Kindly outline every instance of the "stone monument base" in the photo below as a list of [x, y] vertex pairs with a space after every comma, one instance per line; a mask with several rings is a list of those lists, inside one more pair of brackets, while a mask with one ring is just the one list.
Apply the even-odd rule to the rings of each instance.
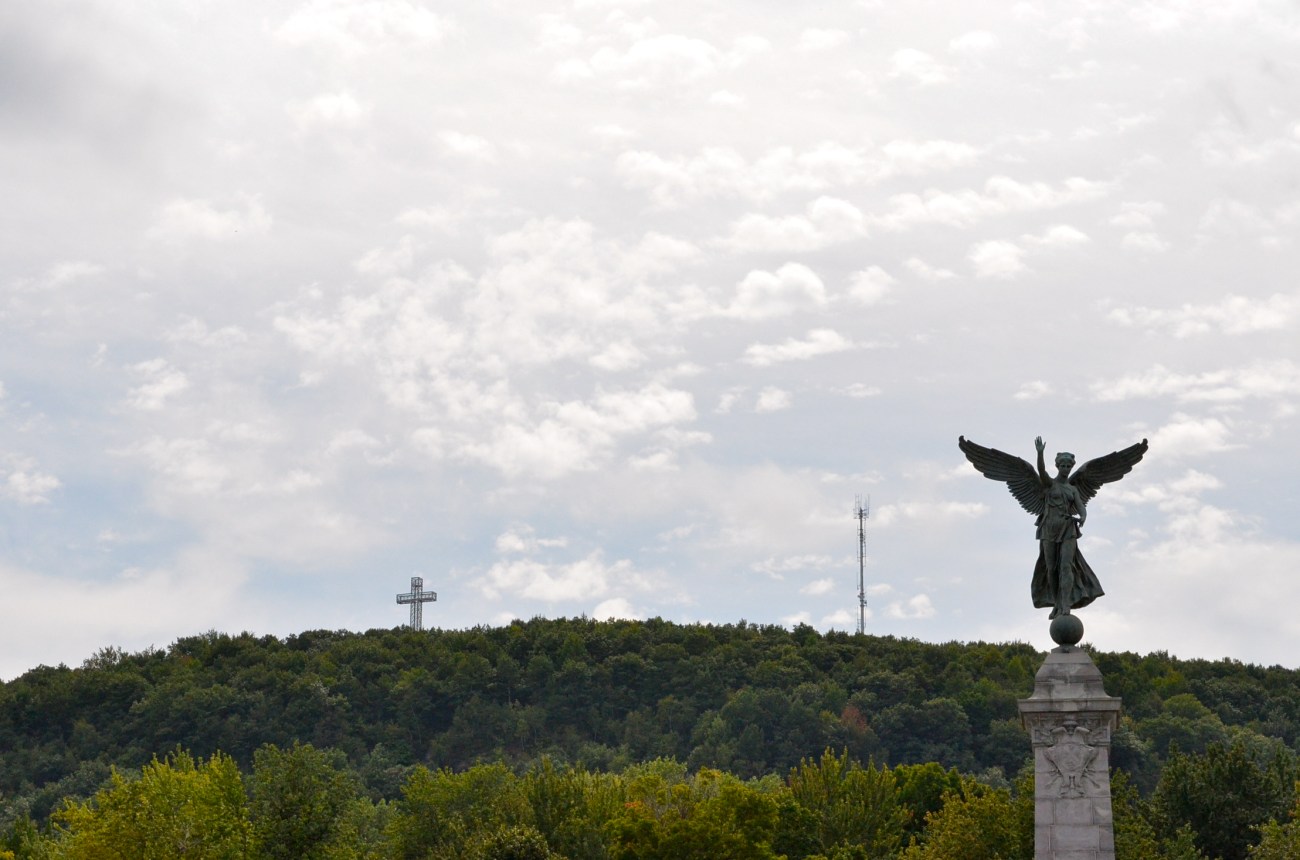
[[1101, 674], [1087, 653], [1074, 645], [1062, 645], [1051, 651], [1036, 676], [1033, 695], [1018, 702], [1023, 725], [1029, 731], [1034, 754], [1035, 808], [1035, 860], [1115, 860], [1109, 772], [1110, 739], [1119, 719], [1120, 699], [1105, 694]]

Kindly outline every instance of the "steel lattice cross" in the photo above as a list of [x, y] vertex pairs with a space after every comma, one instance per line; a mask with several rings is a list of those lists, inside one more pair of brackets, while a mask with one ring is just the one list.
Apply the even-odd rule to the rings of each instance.
[[395, 601], [399, 604], [410, 604], [410, 628], [416, 631], [422, 631], [422, 604], [438, 600], [436, 592], [423, 590], [423, 577], [413, 576], [411, 580], [411, 591], [406, 594], [398, 594]]

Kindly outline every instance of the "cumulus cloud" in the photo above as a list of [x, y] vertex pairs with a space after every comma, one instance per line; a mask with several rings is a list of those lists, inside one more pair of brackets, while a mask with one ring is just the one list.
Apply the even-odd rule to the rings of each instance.
[[625, 47], [603, 46], [587, 58], [571, 58], [558, 63], [552, 72], [556, 80], [566, 83], [590, 82], [628, 91], [644, 91], [692, 84], [712, 77], [724, 70], [741, 65], [754, 54], [765, 50], [767, 42], [757, 37], [738, 37], [729, 50], [723, 50], [706, 40], [678, 34], [666, 33], [645, 36]]
[[496, 148], [490, 141], [480, 136], [451, 130], [446, 130], [439, 133], [438, 138], [444, 150], [454, 156], [478, 161], [491, 162], [496, 159]]
[[187, 390], [190, 386], [190, 382], [186, 374], [170, 365], [166, 360], [159, 358], [135, 364], [131, 370], [144, 381], [132, 390], [129, 399], [131, 405], [140, 410], [154, 411], [162, 409], [169, 399]]
[[1121, 245], [1128, 249], [1149, 253], [1159, 253], [1169, 249], [1169, 243], [1154, 232], [1128, 232], [1121, 240]]
[[368, 111], [350, 92], [343, 91], [335, 93], [323, 93], [302, 102], [291, 102], [287, 107], [289, 115], [302, 131], [315, 128], [342, 127], [355, 127], [365, 119]]
[[619, 155], [615, 167], [626, 186], [647, 191], [656, 206], [676, 207], [701, 198], [733, 196], [761, 202], [790, 191], [821, 191], [877, 182], [896, 176], [914, 175], [946, 170], [973, 162], [980, 150], [966, 143], [939, 139], [923, 140], [897, 139], [878, 147], [827, 140], [802, 149], [786, 146], [773, 147], [752, 158], [731, 147], [709, 146], [694, 155], [667, 156], [650, 150], [630, 150]]
[[591, 610], [591, 618], [604, 621], [619, 619], [640, 619], [645, 617], [644, 613], [636, 609], [626, 598], [616, 597], [602, 601]]
[[782, 216], [770, 216], [754, 213], [743, 216], [732, 225], [729, 235], [719, 242], [722, 246], [733, 252], [754, 251], [812, 251], [865, 236], [865, 217], [857, 207], [844, 200], [823, 196], [810, 203], [804, 215]]
[[896, 51], [891, 56], [889, 64], [889, 76], [896, 78], [901, 78], [923, 87], [948, 83], [952, 76], [954, 70], [942, 64], [928, 53], [915, 48], [904, 48]]
[[769, 386], [760, 391], [754, 411], [760, 413], [769, 413], [789, 409], [793, 404], [793, 398], [789, 392], [776, 387]]
[[926, 281], [932, 282], [950, 279], [956, 276], [952, 270], [933, 266], [918, 257], [911, 257], [904, 262], [904, 266], [914, 275]]
[[809, 267], [798, 263], [787, 263], [774, 272], [755, 270], [747, 274], [738, 285], [735, 296], [724, 312], [728, 315], [742, 319], [753, 320], [785, 315], [797, 309], [824, 305], [828, 300], [824, 283]]
[[801, 32], [799, 39], [796, 45], [796, 50], [808, 52], [817, 52], [829, 50], [839, 47], [847, 43], [852, 36], [848, 31], [836, 29], [808, 28]]
[[949, 51], [959, 56], [972, 57], [978, 57], [996, 50], [1001, 47], [1001, 42], [995, 34], [982, 30], [976, 30], [967, 32], [950, 40], [948, 45]]
[[929, 596], [924, 594], [919, 594], [903, 601], [895, 601], [890, 603], [887, 608], [887, 614], [892, 618], [906, 621], [927, 619], [935, 616], [936, 611]]
[[220, 208], [208, 199], [176, 199], [164, 205], [148, 234], [151, 238], [165, 240], [180, 240], [191, 238], [223, 240], [269, 232], [273, 220], [256, 196], [244, 195], [238, 208]]
[[894, 278], [881, 268], [876, 265], [855, 273], [850, 280], [848, 294], [849, 298], [860, 304], [867, 305], [875, 304], [883, 300], [896, 282]]
[[39, 505], [49, 503], [51, 494], [62, 486], [62, 482], [55, 476], [41, 470], [32, 458], [11, 455], [0, 460], [0, 495], [9, 500], [23, 506]]
[[744, 361], [749, 364], [761, 367], [788, 361], [807, 360], [818, 356], [852, 350], [857, 346], [849, 339], [831, 329], [816, 329], [808, 332], [804, 339], [790, 338], [779, 344], [753, 344], [746, 349]]
[[1219, 301], [1205, 304], [1184, 304], [1178, 308], [1162, 309], [1144, 307], [1116, 308], [1109, 313], [1108, 319], [1118, 325], [1165, 332], [1179, 339], [1212, 333], [1235, 335], [1251, 334], [1259, 332], [1284, 330], [1292, 325], [1300, 308], [1300, 298], [1295, 294], [1277, 294], [1259, 298], [1230, 294]]
[[505, 598], [533, 600], [548, 603], [587, 603], [608, 593], [613, 582], [626, 583], [636, 581], [639, 577], [629, 560], [620, 560], [611, 564], [606, 562], [598, 550], [574, 562], [550, 564], [531, 559], [514, 559], [497, 562], [475, 583], [486, 599], [497, 601]]
[[819, 596], [827, 594], [835, 589], [836, 583], [832, 578], [823, 578], [807, 583], [799, 589], [800, 593], [812, 596]]
[[1028, 244], [1044, 248], [1069, 248], [1081, 246], [1091, 241], [1087, 235], [1073, 226], [1063, 224], [1048, 227], [1040, 234], [1030, 234], [1023, 236], [1022, 240]]
[[982, 191], [968, 189], [952, 192], [931, 189], [921, 193], [907, 193], [890, 197], [889, 212], [871, 219], [871, 223], [888, 230], [903, 230], [934, 223], [960, 227], [968, 226], [989, 218], [1009, 213], [1047, 210], [1096, 199], [1107, 194], [1108, 184], [1076, 177], [1068, 179], [1058, 187], [1043, 182], [1023, 183], [1006, 176], [994, 176], [986, 182]]
[[1036, 400], [1049, 395], [1053, 392], [1052, 387], [1047, 383], [1041, 380], [1035, 380], [1023, 383], [1013, 396], [1017, 400]]
[[1090, 387], [1096, 400], [1107, 402], [1144, 398], [1168, 398], [1183, 402], [1197, 402], [1211, 404], [1231, 404], [1253, 399], [1269, 399], [1288, 398], [1300, 393], [1300, 367], [1288, 359], [1269, 362], [1258, 362], [1245, 367], [1196, 373], [1180, 373], [1156, 364], [1146, 371], [1114, 379], [1095, 382]]
[[872, 521], [884, 528], [908, 521], [930, 522], [934, 523], [957, 520], [967, 520], [980, 517], [988, 513], [988, 506], [982, 503], [940, 502], [900, 502], [878, 506], [873, 510]]
[[359, 3], [351, 0], [309, 0], [294, 11], [274, 32], [277, 37], [292, 45], [311, 45], [351, 58], [370, 53], [396, 50], [441, 42], [454, 28], [451, 20], [409, 0], [365, 0]]
[[1120, 212], [1108, 220], [1112, 225], [1131, 229], [1137, 229], [1150, 227], [1158, 217], [1162, 216], [1167, 210], [1165, 205], [1157, 201], [1125, 201], [1120, 204]]
[[1018, 275], [1027, 268], [1023, 261], [1025, 250], [1013, 242], [1002, 240], [991, 240], [972, 245], [967, 257], [973, 265], [976, 276], [980, 278], [1009, 278]]

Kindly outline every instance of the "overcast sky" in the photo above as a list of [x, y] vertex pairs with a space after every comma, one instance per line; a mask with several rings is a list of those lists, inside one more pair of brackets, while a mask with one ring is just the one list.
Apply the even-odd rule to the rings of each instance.
[[319, 0], [18, 0], [0, 5], [0, 677], [86, 657], [108, 644], [135, 650], [209, 630], [285, 635], [309, 629], [397, 627], [408, 615], [394, 600], [416, 574], [438, 593], [425, 625], [456, 628], [545, 615], [796, 624], [853, 631], [857, 621], [856, 495], [871, 496], [867, 538], [868, 632], [932, 640], [1021, 640], [1048, 649], [1046, 612], [1030, 606], [1035, 525], [1002, 486], [979, 476], [956, 449], [958, 435], [1032, 459], [1034, 436], [1085, 461], [1148, 437], [1147, 459], [1094, 500], [1081, 545], [1108, 594], [1079, 614], [1097, 648], [1300, 665], [1300, 5], [1290, 0], [1115, 2], [727, 2]]

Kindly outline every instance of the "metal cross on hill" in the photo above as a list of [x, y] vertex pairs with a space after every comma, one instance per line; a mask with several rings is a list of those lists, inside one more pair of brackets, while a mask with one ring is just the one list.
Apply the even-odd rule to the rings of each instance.
[[410, 629], [417, 631], [422, 631], [422, 605], [427, 602], [437, 601], [437, 593], [432, 591], [427, 592], [423, 590], [423, 577], [413, 576], [411, 580], [411, 591], [406, 594], [398, 594], [395, 601], [399, 604], [410, 604]]

